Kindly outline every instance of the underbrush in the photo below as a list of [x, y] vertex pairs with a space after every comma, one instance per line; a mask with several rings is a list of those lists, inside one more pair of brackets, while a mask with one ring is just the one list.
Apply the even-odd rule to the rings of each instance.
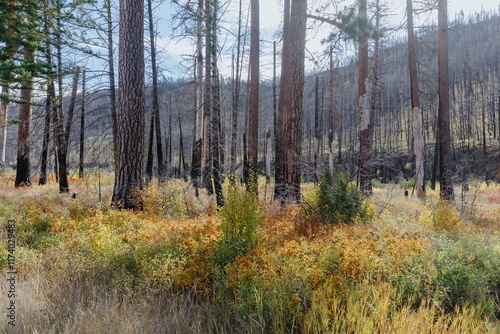
[[[454, 208], [440, 204], [431, 194], [427, 204], [412, 198], [396, 197], [376, 213], [370, 213], [369, 220], [359, 220], [351, 225], [340, 222], [328, 225], [312, 219], [309, 205], [299, 205], [282, 208], [271, 206], [262, 207], [256, 198], [237, 186], [225, 191], [228, 204], [214, 213], [207, 210], [196, 210], [195, 199], [184, 196], [184, 188], [178, 184], [168, 184], [145, 192], [145, 210], [141, 212], [117, 211], [82, 197], [75, 200], [63, 195], [39, 197], [25, 195], [21, 200], [11, 199], [5, 212], [12, 212], [17, 224], [17, 240], [18, 296], [16, 302], [20, 305], [15, 332], [72, 333], [364, 333], [486, 333], [499, 331], [500, 237], [471, 223]], [[6, 271], [5, 254], [0, 253], [0, 269]], [[0, 295], [6, 295], [6, 282], [0, 284]], [[165, 207], [168, 201], [174, 201], [173, 211]], [[447, 225], [450, 216], [461, 223]], [[2, 229], [2, 241], [7, 237]]]
[[349, 179], [347, 173], [341, 172], [334, 176], [327, 171], [319, 183], [316, 189], [310, 191], [306, 197], [306, 201], [309, 205], [309, 211], [324, 222], [333, 223], [342, 223], [349, 224], [364, 223], [373, 217], [366, 196], [359, 191], [354, 183]]

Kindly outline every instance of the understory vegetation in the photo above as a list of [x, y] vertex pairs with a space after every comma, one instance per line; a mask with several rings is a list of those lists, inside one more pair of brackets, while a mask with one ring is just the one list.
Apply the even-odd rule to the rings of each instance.
[[[500, 185], [473, 182], [463, 201], [452, 204], [438, 201], [438, 192], [428, 190], [426, 199], [404, 196], [404, 188], [397, 184], [376, 185], [372, 198], [363, 198], [344, 176], [330, 176], [318, 185], [305, 185], [303, 204], [282, 208], [270, 200], [271, 187], [259, 179], [259, 198], [246, 192], [243, 186], [225, 184], [226, 206], [216, 209], [213, 199], [202, 193], [198, 199], [187, 183], [172, 180], [158, 187], [153, 181], [143, 194], [144, 210], [140, 212], [118, 211], [110, 207], [112, 175], [102, 175], [102, 202], [98, 202], [97, 179], [71, 180], [71, 188], [77, 192], [76, 198], [58, 193], [56, 184], [26, 189], [12, 189], [10, 175], [0, 177], [0, 239], [5, 247], [7, 218], [16, 220], [17, 316], [16, 333], [493, 333], [500, 331]], [[0, 267], [4, 278], [7, 270], [7, 249], [0, 249]], [[3, 278], [0, 285], [1, 300], [6, 301], [7, 283]], [[3, 320], [0, 332], [13, 332]]]

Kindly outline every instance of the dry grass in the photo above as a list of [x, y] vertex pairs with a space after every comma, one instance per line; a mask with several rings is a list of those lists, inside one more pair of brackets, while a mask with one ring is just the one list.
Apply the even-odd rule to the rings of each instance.
[[[17, 287], [19, 292], [16, 301], [20, 306], [17, 312], [17, 322], [14, 329], [3, 324], [0, 330], [7, 333], [135, 333], [203, 333], [208, 312], [208, 305], [195, 301], [193, 297], [188, 294], [180, 295], [162, 295], [150, 293], [143, 293], [131, 296], [118, 291], [100, 287], [97, 282], [83, 278], [76, 280], [67, 281], [63, 278], [48, 280], [41, 274], [22, 280]], [[2, 279], [1, 294], [5, 296], [5, 286]]]
[[[432, 219], [436, 209], [440, 206], [439, 195], [439, 189], [433, 190], [427, 188], [426, 197], [422, 199], [417, 197], [415, 193], [412, 197], [410, 189], [410, 196], [406, 197], [403, 190], [397, 185], [387, 185], [380, 188], [375, 188], [373, 200], [378, 209], [378, 220], [387, 226], [391, 226], [402, 233], [419, 233], [428, 232], [431, 226], [425, 224], [426, 219]], [[488, 185], [484, 182], [475, 182], [465, 194], [462, 202], [460, 186], [455, 188], [456, 203], [450, 205], [450, 214], [456, 217], [459, 229], [464, 233], [475, 232], [498, 235], [500, 231], [500, 185], [492, 183]], [[451, 226], [454, 221], [450, 221]]]
[[[14, 190], [12, 175], [0, 176], [0, 216], [2, 220], [13, 218], [18, 222], [18, 246], [16, 256], [18, 270], [17, 297], [17, 325], [13, 330], [1, 319], [0, 332], [11, 333], [307, 333], [499, 333], [498, 304], [481, 305], [490, 301], [486, 295], [463, 294], [471, 300], [455, 305], [446, 289], [449, 275], [456, 269], [465, 270], [467, 280], [482, 266], [485, 279], [476, 285], [489, 287], [496, 271], [500, 274], [500, 261], [487, 256], [500, 253], [500, 186], [483, 184], [468, 192], [467, 205], [439, 208], [438, 193], [429, 191], [425, 200], [404, 196], [404, 191], [395, 186], [376, 187], [372, 205], [378, 212], [368, 224], [351, 226], [325, 224], [312, 220], [302, 205], [282, 209], [270, 202], [270, 186], [266, 189], [263, 181], [259, 184], [261, 205], [265, 214], [263, 226], [256, 232], [256, 246], [223, 268], [217, 268], [214, 257], [221, 234], [220, 219], [215, 213], [212, 200], [203, 191], [200, 199], [195, 198], [187, 183], [173, 181], [161, 187], [152, 186], [145, 195], [146, 211], [137, 213], [113, 211], [109, 206], [112, 176], [100, 175], [104, 203], [98, 203], [98, 190], [93, 173], [86, 181], [71, 180], [71, 189], [79, 194], [77, 198], [57, 193], [57, 185]], [[7, 293], [6, 279], [0, 280], [0, 300], [3, 306]], [[438, 225], [450, 217], [460, 224]], [[3, 244], [7, 236], [3, 228], [0, 235]], [[176, 206], [177, 210], [166, 210], [165, 205]], [[464, 282], [465, 289], [475, 288]]]

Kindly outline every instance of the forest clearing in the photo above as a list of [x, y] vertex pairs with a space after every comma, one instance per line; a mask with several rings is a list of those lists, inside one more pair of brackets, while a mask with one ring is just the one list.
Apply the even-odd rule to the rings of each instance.
[[[96, 171], [85, 180], [69, 179], [77, 198], [58, 192], [57, 184], [16, 189], [11, 186], [13, 173], [0, 177], [0, 217], [4, 226], [8, 220], [15, 220], [16, 326], [11, 328], [2, 318], [1, 332], [30, 333], [498, 333], [500, 329], [500, 184], [472, 181], [462, 204], [440, 203], [438, 192], [429, 190], [426, 199], [404, 195], [404, 184], [375, 185], [373, 197], [366, 199], [365, 217], [353, 217], [349, 224], [328, 222], [312, 209], [317, 203], [318, 185], [303, 184], [304, 204], [280, 207], [278, 203], [264, 199], [265, 179], [259, 179], [259, 202], [241, 187], [229, 190], [229, 183], [223, 184], [227, 204], [216, 212], [214, 199], [201, 192], [198, 200], [187, 182], [171, 181], [160, 187], [153, 185], [143, 194], [144, 211], [119, 211], [110, 209], [113, 175], [103, 173], [101, 178], [102, 202], [98, 203], [99, 181]], [[7, 250], [3, 247], [0, 252], [1, 272], [8, 270]], [[3, 309], [8, 286], [3, 278], [0, 288]], [[1, 228], [0, 239], [7, 240], [7, 228]]]
[[500, 18], [494, 0], [472, 3], [475, 14], [458, 10], [461, 1], [369, 0], [227, 0], [1, 0], [0, 5], [0, 241], [0, 333], [362, 333], [500, 333]]

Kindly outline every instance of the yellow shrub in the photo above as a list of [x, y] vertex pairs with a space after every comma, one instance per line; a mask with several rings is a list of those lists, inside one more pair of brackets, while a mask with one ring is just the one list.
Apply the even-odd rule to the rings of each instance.
[[444, 230], [458, 230], [461, 228], [462, 224], [460, 215], [460, 211], [454, 205], [448, 201], [444, 200], [439, 200], [438, 204], [431, 208], [431, 211], [425, 212], [422, 216], [421, 220], [424, 225], [428, 228], [439, 231]]
[[173, 182], [166, 183], [159, 186], [151, 182], [147, 188], [141, 192], [141, 200], [144, 207], [144, 210], [152, 215], [157, 215], [169, 217], [183, 218], [186, 214], [186, 205], [185, 196], [182, 188], [177, 184]]

